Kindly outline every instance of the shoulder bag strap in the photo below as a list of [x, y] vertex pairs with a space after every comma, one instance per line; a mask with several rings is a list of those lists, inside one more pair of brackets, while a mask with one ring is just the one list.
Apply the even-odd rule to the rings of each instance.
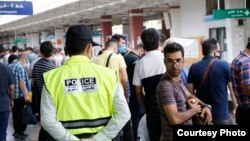
[[209, 63], [207, 67], [206, 68], [205, 72], [204, 73], [201, 81], [198, 89], [197, 88], [196, 96], [198, 94], [202, 87], [204, 83], [204, 81], [205, 81], [210, 69], [212, 65], [216, 59], [212, 59]]
[[111, 53], [108, 57], [107, 61], [105, 66], [108, 67], [109, 65], [109, 61], [113, 53]]

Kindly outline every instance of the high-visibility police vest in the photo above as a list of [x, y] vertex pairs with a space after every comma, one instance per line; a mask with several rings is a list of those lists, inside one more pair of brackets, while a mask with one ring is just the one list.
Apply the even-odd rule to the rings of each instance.
[[55, 105], [57, 110], [56, 115], [57, 118], [67, 130], [74, 135], [79, 135], [87, 133], [94, 134], [103, 128], [108, 122], [111, 117], [112, 113], [113, 97], [117, 81], [117, 77], [114, 71], [101, 66], [95, 64], [90, 61], [87, 57], [83, 56], [73, 56], [66, 61], [64, 65], [58, 68], [52, 70], [48, 72], [43, 75], [46, 87]]

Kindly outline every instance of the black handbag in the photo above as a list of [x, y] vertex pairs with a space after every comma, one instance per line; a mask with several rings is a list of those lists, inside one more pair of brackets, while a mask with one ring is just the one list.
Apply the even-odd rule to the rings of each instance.
[[33, 124], [33, 125], [37, 124], [37, 121], [35, 115], [33, 115], [32, 108], [31, 109], [31, 105], [32, 104], [28, 103], [25, 105], [24, 106], [22, 110], [22, 114], [20, 115], [22, 115], [21, 120], [22, 118], [22, 122], [24, 125]]

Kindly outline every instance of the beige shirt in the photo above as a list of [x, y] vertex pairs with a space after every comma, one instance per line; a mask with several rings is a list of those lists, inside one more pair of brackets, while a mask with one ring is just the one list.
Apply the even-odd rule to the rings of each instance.
[[98, 57], [94, 60], [93, 61], [94, 63], [104, 66], [106, 66], [106, 64], [108, 57], [111, 53], [113, 53], [111, 57], [110, 58], [108, 67], [114, 70], [116, 70], [118, 76], [120, 76], [119, 71], [120, 69], [125, 68], [127, 67], [124, 59], [122, 55], [111, 52], [113, 51], [105, 50], [101, 55], [97, 56]]

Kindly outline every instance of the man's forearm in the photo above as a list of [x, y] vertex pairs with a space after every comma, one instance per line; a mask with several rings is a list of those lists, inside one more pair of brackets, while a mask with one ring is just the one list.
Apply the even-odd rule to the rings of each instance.
[[24, 80], [20, 80], [19, 82], [20, 88], [25, 99], [25, 100], [29, 99], [28, 92], [26, 86], [26, 84]]
[[135, 86], [135, 90], [136, 92], [137, 98], [142, 109], [145, 111], [144, 97], [144, 96], [142, 92], [142, 87], [140, 86]]
[[73, 135], [63, 127], [61, 123], [57, 120], [56, 115], [56, 108], [53, 102], [53, 101], [45, 87], [43, 87], [43, 89], [41, 97], [41, 123], [43, 128], [56, 140], [79, 140], [78, 138]]
[[10, 85], [9, 84], [9, 89], [10, 99], [13, 100], [14, 96], [14, 84]]
[[114, 95], [113, 104], [113, 113], [112, 117], [106, 126], [97, 133], [93, 138], [97, 141], [105, 141], [110, 140], [115, 137], [118, 133], [124, 126], [130, 118], [131, 116], [128, 106], [128, 105], [124, 97], [123, 95], [122, 97], [122, 92], [120, 86], [117, 85], [117, 87], [116, 91]]

